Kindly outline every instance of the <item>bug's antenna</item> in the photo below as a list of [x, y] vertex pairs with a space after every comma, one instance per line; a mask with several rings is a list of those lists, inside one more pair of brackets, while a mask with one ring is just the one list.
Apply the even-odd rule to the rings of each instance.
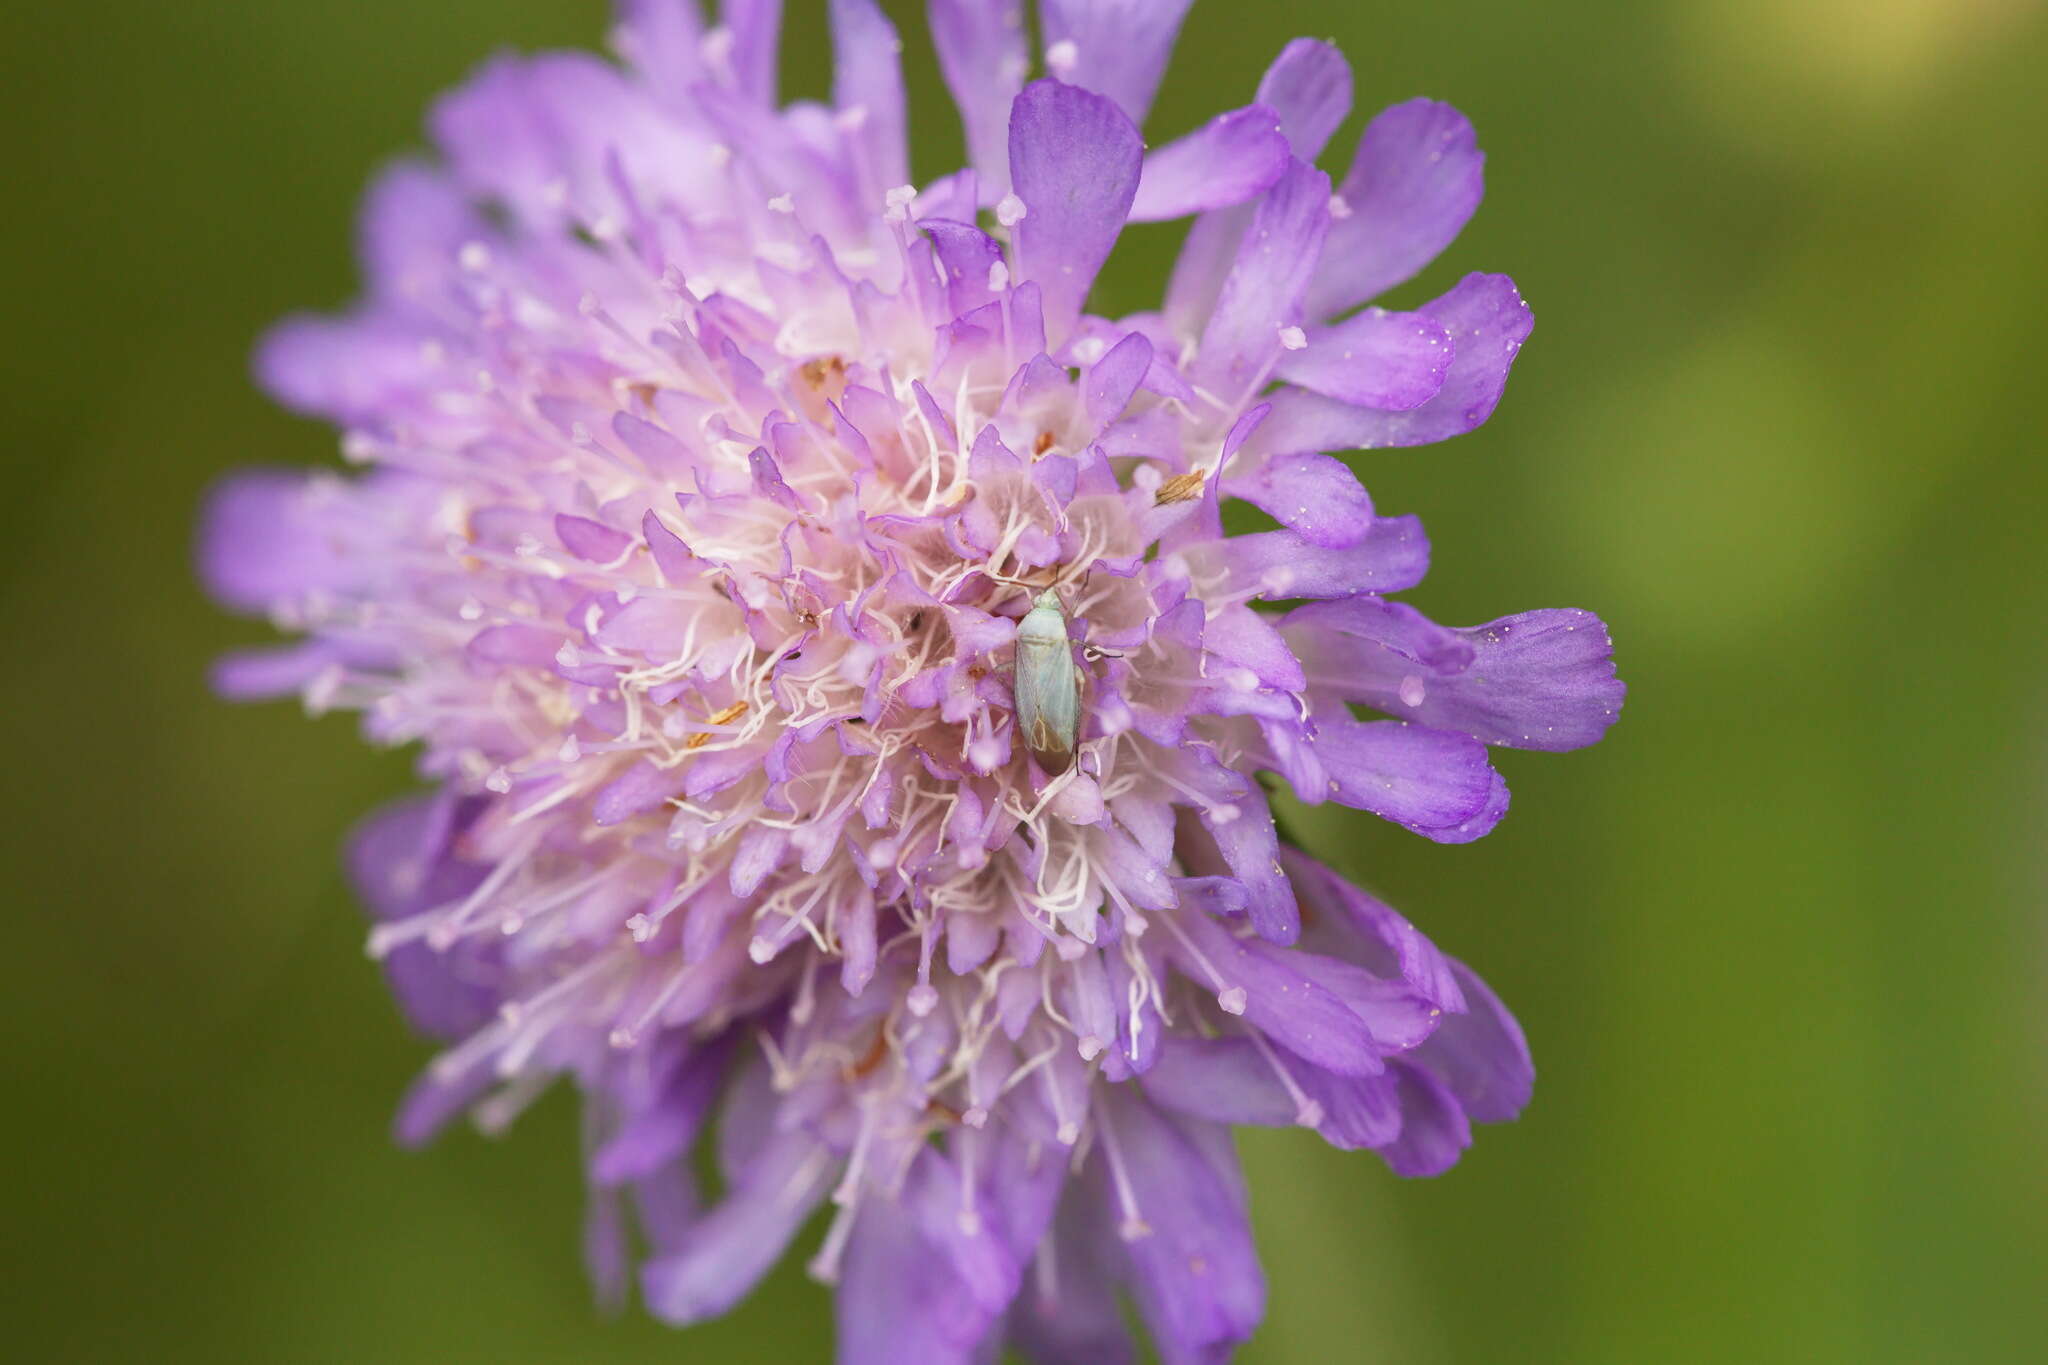
[[1058, 578], [1057, 571], [1048, 580], [1035, 582], [1029, 579], [1010, 576], [986, 567], [976, 570], [990, 580], [1026, 590], [1042, 590], [1056, 586]]

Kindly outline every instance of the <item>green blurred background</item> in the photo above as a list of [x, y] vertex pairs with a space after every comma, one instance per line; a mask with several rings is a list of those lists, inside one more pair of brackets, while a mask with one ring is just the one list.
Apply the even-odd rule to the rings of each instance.
[[[1246, 1362], [2037, 1361], [2048, 1357], [2048, 651], [2040, 312], [2048, 274], [2044, 12], [2026, 0], [1436, 0], [1432, 4], [1201, 0], [1149, 128], [1166, 137], [1248, 97], [1263, 63], [1297, 32], [1337, 39], [1368, 109], [1423, 92], [1463, 107], [1490, 155], [1488, 203], [1447, 259], [1400, 297], [1419, 301], [1468, 268], [1512, 271], [1540, 320], [1494, 422], [1453, 445], [1359, 458], [1381, 506], [1425, 515], [1441, 566], [1414, 599], [1451, 621], [1552, 604], [1596, 608], [1613, 624], [1631, 702], [1604, 746], [1575, 756], [1506, 755], [1516, 811], [1480, 845], [1442, 849], [1375, 822], [1309, 818], [1312, 838], [1488, 976], [1528, 1026], [1542, 1073], [1534, 1107], [1440, 1180], [1407, 1184], [1296, 1131], [1246, 1137], [1273, 1308]], [[685, 1334], [594, 1313], [579, 1270], [572, 1104], [558, 1094], [500, 1142], [462, 1131], [420, 1155], [387, 1144], [391, 1105], [425, 1054], [389, 1008], [336, 865], [344, 827], [409, 782], [408, 757], [363, 748], [348, 720], [215, 704], [202, 685], [208, 658], [262, 632], [203, 603], [187, 569], [194, 501], [220, 471], [248, 462], [334, 462], [332, 434], [274, 411], [246, 379], [249, 343], [276, 315], [349, 296], [352, 201], [376, 163], [416, 144], [424, 103], [498, 46], [594, 45], [608, 21], [598, 0], [361, 0], [345, 5], [14, 3], [0, 19], [9, 163], [0, 232], [9, 480], [0, 518], [4, 836], [7, 1239], [0, 1354], [26, 1361], [591, 1361], [823, 1359], [827, 1302], [789, 1266], [731, 1319]], [[916, 20], [907, 24], [923, 175], [953, 164], [959, 143]], [[789, 81], [820, 91], [826, 62], [819, 0], [791, 0]], [[1169, 241], [1148, 233], [1121, 255], [1112, 306], [1154, 298]]]

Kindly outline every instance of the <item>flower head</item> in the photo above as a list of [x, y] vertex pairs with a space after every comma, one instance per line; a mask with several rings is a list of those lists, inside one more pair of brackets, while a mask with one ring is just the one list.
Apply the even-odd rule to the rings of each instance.
[[[1474, 274], [1415, 312], [1358, 307], [1428, 264], [1477, 206], [1482, 158], [1462, 117], [1424, 99], [1379, 114], [1336, 185], [1313, 162], [1350, 106], [1349, 69], [1325, 43], [1287, 45], [1248, 104], [1148, 153], [1138, 132], [1187, 0], [1040, 0], [1047, 77], [1034, 81], [1014, 0], [931, 0], [933, 38], [965, 125], [971, 168], [911, 185], [896, 36], [872, 0], [832, 0], [839, 65], [831, 102], [777, 105], [775, 0], [731, 0], [710, 29], [687, 0], [636, 0], [622, 7], [615, 64], [577, 54], [496, 60], [434, 109], [438, 162], [396, 166], [373, 187], [362, 222], [368, 296], [345, 317], [288, 321], [262, 347], [261, 378], [284, 403], [339, 422], [355, 477], [254, 473], [220, 490], [202, 532], [202, 568], [218, 597], [303, 634], [297, 643], [224, 661], [221, 689], [360, 709], [373, 742], [416, 743], [435, 793], [377, 814], [354, 838], [351, 867], [376, 921], [370, 942], [412, 1021], [449, 1044], [406, 1102], [399, 1131], [417, 1141], [463, 1110], [496, 1127], [559, 1075], [586, 1097], [593, 1273], [613, 1293], [630, 1277], [628, 1217], [648, 1251], [636, 1274], [650, 1311], [683, 1324], [730, 1308], [823, 1205], [834, 1209], [811, 1269], [837, 1286], [843, 1360], [969, 1360], [1002, 1335], [1047, 1361], [1126, 1352], [1117, 1296], [1130, 1293], [1168, 1361], [1215, 1359], [1255, 1328], [1264, 1294], [1226, 1124], [1299, 1124], [1418, 1176], [1454, 1163], [1474, 1121], [1513, 1118], [1533, 1079], [1520, 1031], [1486, 986], [1387, 907], [1279, 840], [1262, 780], [1364, 810], [1446, 844], [1484, 835], [1508, 806], [1487, 745], [1564, 750], [1597, 740], [1622, 700], [1597, 618], [1545, 610], [1450, 630], [1390, 598], [1423, 577], [1429, 546], [1413, 517], [1380, 515], [1335, 449], [1431, 443], [1489, 416], [1531, 318], [1506, 277]], [[1091, 287], [1126, 221], [1194, 218], [1162, 310], [1112, 321], [1087, 311]], [[715, 1146], [725, 1189], [707, 1203], [691, 1174], [699, 1141]], [[1224, 534], [1227, 502], [1256, 508], [1270, 529]]]

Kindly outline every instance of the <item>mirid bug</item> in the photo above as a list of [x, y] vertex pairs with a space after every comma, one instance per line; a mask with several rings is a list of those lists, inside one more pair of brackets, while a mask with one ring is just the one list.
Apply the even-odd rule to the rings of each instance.
[[1066, 615], [1055, 591], [1042, 590], [1017, 628], [1013, 690], [1018, 727], [1027, 747], [1049, 773], [1060, 774], [1073, 762], [1079, 719], [1080, 670], [1074, 662]]

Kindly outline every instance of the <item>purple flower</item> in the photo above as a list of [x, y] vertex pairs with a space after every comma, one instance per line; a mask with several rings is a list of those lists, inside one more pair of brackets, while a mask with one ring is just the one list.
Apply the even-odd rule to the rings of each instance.
[[[1487, 746], [1566, 750], [1597, 740], [1622, 703], [1602, 623], [1582, 611], [1534, 611], [1461, 631], [1390, 600], [1423, 577], [1429, 546], [1413, 517], [1380, 515], [1335, 450], [1436, 441], [1478, 426], [1496, 405], [1531, 316], [1508, 278], [1476, 273], [1414, 312], [1359, 307], [1428, 264], [1476, 208], [1483, 160], [1462, 117], [1425, 99], [1380, 113], [1337, 183], [1313, 164], [1350, 105], [1349, 68], [1325, 43], [1290, 43], [1246, 106], [1148, 152], [1138, 132], [1187, 0], [1040, 0], [1047, 78], [1034, 81], [1014, 0], [931, 0], [932, 31], [974, 164], [918, 188], [909, 182], [897, 37], [872, 0], [832, 0], [839, 69], [831, 102], [776, 102], [777, 0], [731, 0], [710, 29], [687, 0], [636, 0], [621, 9], [618, 65], [574, 53], [495, 60], [432, 112], [439, 162], [397, 165], [372, 188], [361, 226], [368, 294], [345, 316], [287, 321], [261, 347], [261, 380], [288, 406], [338, 422], [355, 477], [256, 472], [221, 488], [202, 528], [202, 571], [217, 596], [300, 637], [221, 663], [222, 691], [360, 709], [373, 742], [416, 745], [435, 793], [379, 813], [355, 836], [350, 865], [376, 922], [370, 939], [409, 1018], [448, 1045], [404, 1104], [399, 1133], [418, 1142], [462, 1111], [495, 1128], [564, 1073], [586, 1096], [593, 1273], [678, 1325], [731, 1308], [823, 1206], [833, 1211], [810, 1265], [838, 1294], [842, 1361], [975, 1361], [1007, 1339], [1044, 1361], [1130, 1359], [1118, 1296], [1131, 1296], [1167, 1361], [1218, 1360], [1257, 1326], [1264, 1296], [1227, 1124], [1302, 1125], [1416, 1176], [1447, 1169], [1481, 1122], [1513, 1118], [1533, 1081], [1520, 1029], [1482, 982], [1387, 907], [1279, 840], [1262, 779], [1453, 844], [1487, 833], [1509, 800]], [[1112, 321], [1086, 311], [1092, 285], [1126, 221], [1194, 218], [1162, 310]], [[1057, 694], [1077, 669], [1080, 718], [1048, 703], [1027, 745], [1015, 717], [1023, 686]], [[710, 1201], [692, 1177], [697, 1144], [715, 1149], [724, 1190]], [[1225, 535], [1223, 501], [1254, 507], [1272, 529]], [[1036, 600], [1032, 653], [1016, 638]]]

